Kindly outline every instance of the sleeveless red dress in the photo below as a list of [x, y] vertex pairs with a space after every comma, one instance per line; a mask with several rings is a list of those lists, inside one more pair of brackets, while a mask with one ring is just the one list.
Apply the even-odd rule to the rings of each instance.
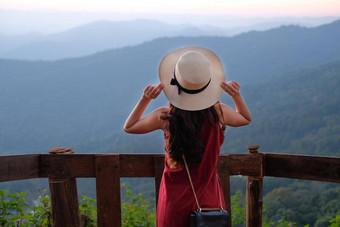
[[[168, 164], [167, 153], [165, 154], [165, 166], [160, 186], [156, 219], [157, 227], [185, 227], [189, 226], [189, 215], [191, 211], [197, 210], [197, 206], [194, 197], [186, 171], [184, 166], [176, 169], [171, 169]], [[195, 167], [189, 167], [190, 173], [198, 200], [199, 203], [202, 208], [216, 208], [220, 207], [217, 185], [217, 163], [221, 146], [224, 140], [224, 134], [221, 130], [218, 121], [216, 127], [213, 127], [207, 120], [199, 138], [203, 145], [205, 145], [205, 151], [201, 163]], [[226, 209], [223, 193], [221, 186], [220, 178], [218, 176], [222, 200], [223, 208]], [[165, 136], [165, 140], [168, 140], [167, 136]]]

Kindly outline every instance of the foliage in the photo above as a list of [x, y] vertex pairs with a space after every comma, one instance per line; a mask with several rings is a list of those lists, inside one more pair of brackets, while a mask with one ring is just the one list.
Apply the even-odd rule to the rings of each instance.
[[143, 226], [147, 227], [156, 226], [155, 209], [150, 209], [150, 202], [147, 200], [145, 198], [141, 193], [134, 195], [131, 193], [131, 189], [127, 185], [123, 184], [122, 187], [126, 190], [125, 194], [126, 200], [122, 200], [122, 226], [129, 226], [134, 227]]
[[242, 202], [241, 198], [244, 198], [242, 192], [240, 191], [236, 191], [234, 195], [231, 196], [231, 209], [232, 225], [235, 226], [243, 223], [243, 224], [245, 223], [246, 215], [246, 209], [244, 199]]
[[27, 194], [25, 192], [17, 193], [9, 193], [9, 195], [7, 191], [0, 190], [0, 226], [21, 226], [21, 225], [24, 221], [26, 217], [25, 214], [25, 207], [28, 207], [25, 203], [26, 199], [22, 196], [24, 196]]
[[[232, 221], [232, 226], [245, 226], [246, 218], [246, 209], [244, 199], [242, 202], [242, 198], [244, 198], [244, 197], [241, 191], [236, 191], [236, 192], [231, 198]], [[268, 215], [268, 211], [266, 207], [264, 207], [263, 210], [263, 227], [296, 227], [296, 223], [291, 221], [287, 221], [285, 217], [283, 216], [280, 218], [274, 221], [269, 221]]]
[[[26, 196], [26, 192], [16, 193], [9, 193], [6, 191], [0, 190], [0, 226], [17, 227], [28, 227], [32, 226], [39, 227], [47, 227], [52, 226], [51, 207], [50, 197], [46, 195], [45, 196], [46, 190], [39, 190], [40, 195], [35, 202], [35, 206], [29, 206], [25, 203], [26, 199], [22, 196]], [[123, 190], [126, 190], [125, 195], [125, 200], [123, 200], [121, 205], [122, 213], [122, 226], [140, 226], [151, 227], [156, 226], [155, 221], [155, 209], [150, 207], [150, 202], [144, 198], [144, 197], [141, 193], [134, 195], [129, 187], [123, 184], [122, 186]], [[96, 200], [87, 197], [83, 195], [79, 205], [80, 212], [84, 217], [86, 227], [93, 227], [97, 226], [97, 209], [95, 206]]]
[[[17, 193], [9, 193], [0, 189], [0, 226], [16, 227], [41, 226], [52, 226], [51, 209], [50, 197], [46, 195], [46, 190], [39, 190], [39, 196], [35, 202], [35, 206], [26, 205], [25, 192]], [[122, 226], [142, 226], [151, 227], [156, 226], [155, 220], [155, 208], [151, 206], [150, 202], [141, 193], [133, 194], [129, 186], [122, 184], [122, 191], [125, 191], [124, 198], [121, 205], [122, 213]], [[276, 209], [271, 203], [267, 203], [263, 208], [263, 227], [291, 227], [302, 226], [307, 227], [311, 224], [312, 227], [314, 223], [305, 224], [294, 222], [291, 218], [283, 216], [277, 218], [276, 211], [274, 216], [270, 216], [270, 210]], [[232, 220], [233, 227], [244, 226], [246, 219], [246, 211], [244, 197], [241, 191], [237, 191], [231, 196]], [[83, 195], [79, 205], [80, 213], [85, 217], [85, 226], [89, 227], [93, 227], [97, 226], [97, 209], [95, 206], [96, 200], [87, 197]], [[321, 226], [340, 227], [340, 215], [338, 215], [339, 210], [336, 208], [332, 210], [337, 214], [330, 217], [331, 212], [324, 210], [325, 213], [320, 214], [320, 219], [318, 219], [314, 226]], [[282, 204], [284, 199], [292, 199], [292, 192], [286, 188], [274, 189], [265, 199], [276, 200]], [[320, 204], [332, 202], [334, 200], [339, 201], [337, 197], [340, 195], [340, 187], [323, 192], [320, 197]], [[281, 194], [286, 196], [282, 198]], [[293, 199], [298, 200], [294, 196]]]
[[49, 196], [45, 195], [44, 194], [46, 190], [42, 191], [38, 190], [40, 194], [36, 202], [36, 206], [28, 206], [24, 197], [26, 194], [26, 192], [16, 193], [9, 193], [6, 191], [0, 190], [0, 226], [10, 226], [8, 227], [17, 226], [27, 227], [34, 226], [42, 226], [47, 227], [51, 226], [51, 207], [50, 200]]
[[331, 225], [328, 227], [340, 227], [340, 215], [336, 215], [336, 217], [330, 220]]
[[279, 227], [296, 227], [296, 223], [294, 222], [290, 222], [284, 219], [286, 218], [282, 217], [281, 217], [280, 221], [279, 219], [276, 226]]
[[[262, 227], [291, 227], [302, 226], [306, 227], [313, 226], [327, 226], [331, 223], [330, 227], [340, 227], [340, 215], [336, 215], [334, 219], [330, 214], [334, 215], [340, 213], [340, 208], [338, 211], [336, 204], [331, 201], [339, 203], [340, 198], [336, 197], [340, 195], [340, 188], [331, 189], [323, 192], [318, 200], [312, 199], [319, 204], [326, 204], [330, 203], [333, 209], [329, 212], [328, 207], [322, 207], [321, 210], [324, 210], [324, 213], [312, 213], [308, 215], [303, 215], [310, 211], [305, 209], [304, 213], [299, 212], [302, 208], [293, 207], [298, 204], [302, 207], [306, 207], [305, 200], [311, 199], [309, 197], [300, 199], [293, 194], [295, 193], [288, 188], [280, 187], [282, 188], [275, 189], [265, 197], [266, 204], [263, 207], [263, 212]], [[236, 227], [245, 226], [246, 218], [246, 211], [244, 197], [241, 191], [237, 191], [231, 198], [232, 220], [232, 225]], [[310, 215], [318, 217], [319, 215], [319, 219], [307, 219], [302, 221], [296, 217], [310, 217]], [[296, 219], [299, 223], [295, 222]], [[313, 197], [319, 197], [318, 195]], [[298, 213], [295, 215], [292, 213]], [[285, 213], [288, 216], [284, 216]]]
[[97, 222], [97, 209], [94, 204], [96, 203], [96, 200], [86, 197], [88, 196], [82, 195], [82, 198], [80, 202], [79, 207], [80, 213], [84, 216], [85, 220], [85, 226], [88, 227], [92, 227], [96, 226]]
[[308, 225], [318, 227], [326, 226], [329, 224], [329, 220], [336, 215], [340, 213], [340, 186], [319, 192], [311, 192], [310, 189], [306, 190], [302, 188], [297, 188], [294, 190], [288, 187], [280, 187], [267, 194], [264, 198], [265, 207], [267, 211], [268, 218], [268, 222], [279, 220], [280, 217], [284, 217], [289, 220], [296, 222], [297, 226], [303, 226]]
[[50, 197], [46, 194], [46, 190], [41, 191], [39, 188], [39, 194], [40, 194], [35, 202], [37, 202], [35, 206], [28, 207], [30, 208], [32, 212], [28, 213], [27, 216], [28, 218], [24, 226], [48, 226], [46, 227], [52, 226], [51, 204]]

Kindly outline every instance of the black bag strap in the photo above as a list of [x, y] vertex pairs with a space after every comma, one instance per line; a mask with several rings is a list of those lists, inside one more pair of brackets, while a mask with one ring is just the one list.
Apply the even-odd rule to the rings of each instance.
[[198, 201], [194, 188], [191, 177], [189, 170], [184, 154], [182, 154], [182, 156], [185, 166], [186, 170], [190, 183], [194, 196], [197, 206], [199, 211], [206, 210], [215, 210], [220, 209], [218, 210], [223, 210], [222, 201], [220, 192], [220, 188], [219, 183], [218, 176], [216, 173], [217, 183], [218, 191], [220, 206], [220, 208], [201, 208]]

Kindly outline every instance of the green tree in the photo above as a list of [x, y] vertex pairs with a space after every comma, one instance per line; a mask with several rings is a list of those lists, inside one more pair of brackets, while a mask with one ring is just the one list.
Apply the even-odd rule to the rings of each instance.
[[[245, 224], [246, 216], [246, 209], [244, 199], [244, 197], [241, 191], [236, 191], [234, 195], [232, 196], [231, 197], [231, 210], [232, 224], [233, 226], [237, 226], [239, 225], [241, 226]], [[241, 200], [242, 198], [243, 200], [243, 201]]]

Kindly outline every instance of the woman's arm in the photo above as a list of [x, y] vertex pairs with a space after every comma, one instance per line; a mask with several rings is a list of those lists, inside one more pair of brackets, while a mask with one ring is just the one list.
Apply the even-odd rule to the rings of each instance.
[[222, 81], [221, 86], [225, 92], [229, 94], [232, 98], [234, 102], [236, 109], [236, 111], [224, 104], [221, 104], [222, 112], [223, 112], [223, 116], [221, 116], [223, 121], [222, 123], [226, 125], [237, 127], [240, 126], [248, 125], [251, 121], [251, 114], [240, 92], [239, 93], [240, 86], [237, 82], [231, 81], [227, 82], [229, 83], [223, 82]]
[[139, 134], [147, 133], [153, 131], [157, 129], [162, 129], [164, 126], [164, 121], [159, 116], [164, 112], [166, 107], [162, 107], [155, 110], [145, 117], [141, 118], [146, 108], [152, 99], [156, 99], [161, 92], [163, 88], [163, 84], [159, 83], [161, 84], [155, 85], [150, 85], [146, 87], [141, 98], [127, 119], [124, 126], [124, 131], [128, 133], [132, 133]]

